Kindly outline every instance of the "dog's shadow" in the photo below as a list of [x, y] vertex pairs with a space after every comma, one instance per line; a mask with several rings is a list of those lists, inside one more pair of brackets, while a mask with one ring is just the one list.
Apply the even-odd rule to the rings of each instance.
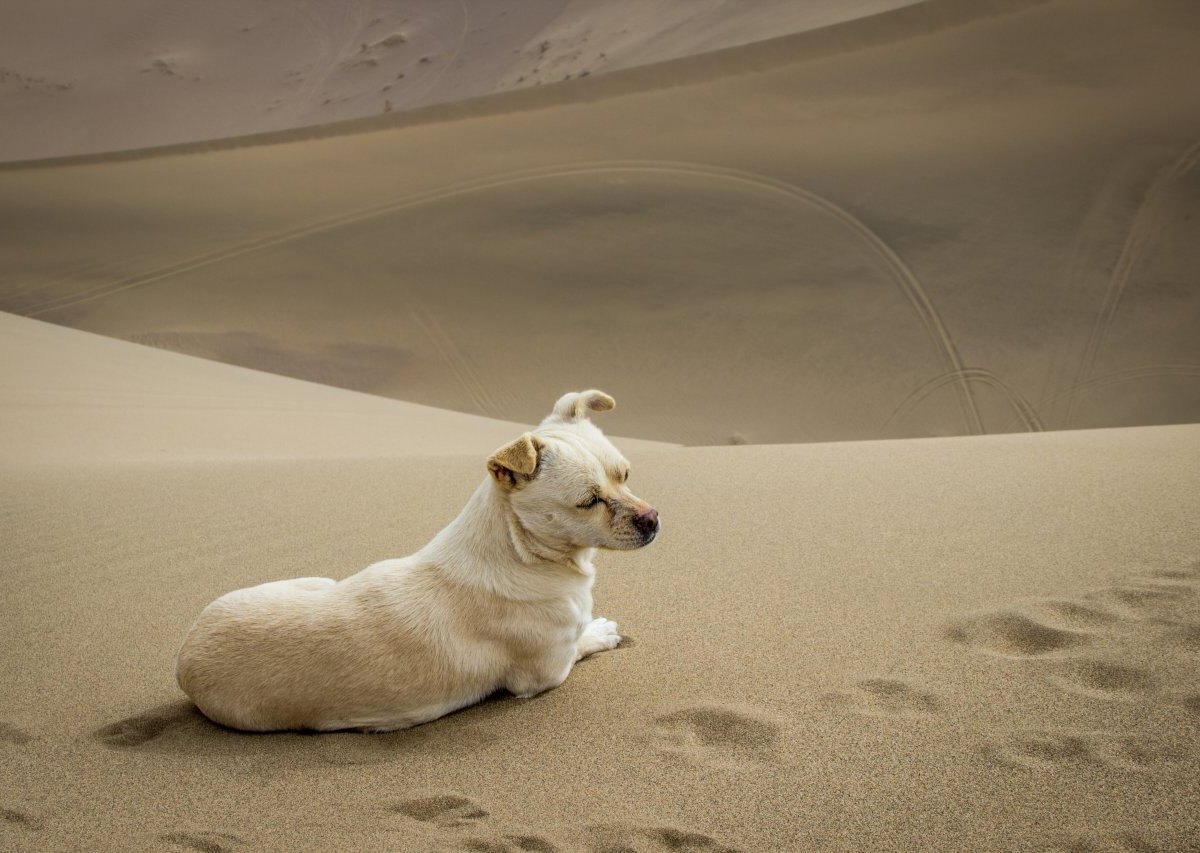
[[429, 753], [445, 754], [474, 752], [501, 736], [496, 721], [519, 709], [523, 703], [542, 700], [545, 695], [522, 700], [500, 690], [475, 705], [414, 728], [388, 733], [333, 732], [325, 733], [295, 731], [266, 733], [249, 733], [228, 728], [208, 720], [189, 700], [180, 700], [160, 705], [101, 727], [90, 733], [91, 740], [113, 750], [197, 755], [205, 757], [236, 756], [331, 764], [364, 764], [381, 763], [416, 754]]

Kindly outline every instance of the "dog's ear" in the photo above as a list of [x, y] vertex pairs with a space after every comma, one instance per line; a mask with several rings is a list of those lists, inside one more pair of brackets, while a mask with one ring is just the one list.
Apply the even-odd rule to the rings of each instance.
[[489, 471], [499, 484], [508, 489], [515, 489], [532, 479], [538, 467], [539, 453], [544, 445], [541, 439], [528, 432], [519, 438], [495, 451], [486, 461]]
[[581, 392], [573, 392], [563, 395], [556, 403], [551, 414], [546, 420], [557, 418], [567, 422], [573, 422], [587, 417], [589, 412], [602, 412], [612, 410], [615, 406], [614, 398], [603, 392], [595, 389]]

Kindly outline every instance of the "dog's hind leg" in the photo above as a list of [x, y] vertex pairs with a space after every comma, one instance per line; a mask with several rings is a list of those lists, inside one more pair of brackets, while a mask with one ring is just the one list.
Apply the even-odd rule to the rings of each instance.
[[509, 673], [504, 687], [518, 698], [529, 698], [556, 687], [566, 680], [575, 662], [575, 658], [567, 658], [564, 663], [561, 657], [556, 660], [548, 658], [533, 665], [527, 665]]

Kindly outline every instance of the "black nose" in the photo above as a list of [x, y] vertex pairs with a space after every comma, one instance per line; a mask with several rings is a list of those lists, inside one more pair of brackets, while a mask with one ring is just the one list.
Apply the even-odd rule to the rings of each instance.
[[633, 524], [645, 537], [657, 532], [659, 526], [658, 513], [656, 509], [649, 507], [634, 517]]

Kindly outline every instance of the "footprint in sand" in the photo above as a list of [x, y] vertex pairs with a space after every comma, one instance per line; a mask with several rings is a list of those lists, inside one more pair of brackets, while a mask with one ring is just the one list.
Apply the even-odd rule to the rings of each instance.
[[711, 837], [697, 832], [691, 832], [670, 827], [645, 827], [619, 823], [589, 825], [582, 847], [590, 853], [650, 853], [654, 851], [682, 851], [688, 853], [703, 851], [707, 853], [739, 853], [738, 849], [723, 844]]
[[457, 828], [472, 825], [490, 814], [471, 799], [456, 794], [444, 793], [404, 800], [393, 806], [393, 811], [412, 819], [435, 825], [442, 828]]
[[920, 690], [901, 680], [882, 678], [872, 678], [857, 683], [852, 689], [829, 692], [822, 695], [821, 702], [826, 708], [871, 716], [923, 716], [936, 712], [939, 707], [938, 698], [933, 694]]
[[1091, 592], [1085, 597], [1089, 600], [1102, 602], [1123, 612], [1126, 618], [1143, 619], [1166, 616], [1194, 602], [1196, 592], [1190, 583], [1177, 581], [1147, 580], [1109, 587]]
[[43, 829], [43, 823], [40, 819], [19, 810], [4, 807], [0, 807], [0, 825], [6, 825], [30, 831], [37, 831]]
[[641, 826], [623, 823], [592, 824], [575, 833], [569, 845], [561, 847], [541, 835], [509, 828], [489, 834], [459, 835], [463, 829], [478, 831], [483, 829], [490, 814], [477, 803], [458, 794], [442, 793], [403, 801], [390, 809], [409, 818], [431, 824], [447, 831], [448, 835], [440, 849], [453, 849], [487, 853], [516, 853], [521, 850], [536, 853], [557, 853], [560, 849], [585, 850], [591, 853], [650, 853], [654, 851], [704, 851], [708, 853], [739, 853], [734, 849], [704, 834], [671, 827]]
[[539, 836], [510, 834], [496, 839], [472, 838], [459, 841], [454, 847], [479, 853], [514, 853], [518, 851], [540, 851], [552, 853], [562, 849], [592, 853], [656, 853], [661, 850], [676, 853], [741, 853], [737, 849], [726, 845], [705, 834], [671, 827], [643, 826], [620, 823], [591, 824], [575, 834], [568, 846], [561, 848]]
[[516, 851], [534, 851], [538, 853], [557, 853], [560, 848], [545, 839], [535, 835], [528, 835], [508, 834], [496, 839], [480, 838], [470, 838], [462, 840], [455, 845], [458, 849], [473, 851], [477, 853], [516, 853]]
[[653, 736], [660, 754], [700, 765], [740, 764], [745, 761], [770, 761], [772, 748], [778, 740], [781, 728], [778, 722], [758, 712], [749, 709], [711, 704], [684, 709], [655, 717], [653, 724]]
[[193, 833], [177, 832], [161, 836], [162, 840], [187, 850], [198, 851], [202, 853], [230, 853], [246, 842], [235, 835], [218, 832], [202, 831]]
[[1050, 627], [1069, 631], [1082, 632], [1093, 631], [1111, 627], [1121, 620], [1121, 616], [1104, 608], [1074, 601], [1050, 599], [1034, 603], [1029, 607], [1043, 617], [1041, 621], [1048, 623]]
[[[1135, 575], [1114, 585], [1089, 592], [1071, 600], [1050, 599], [1024, 603], [1018, 608], [971, 616], [948, 627], [946, 637], [980, 652], [1036, 662], [1036, 668], [1025, 671], [1032, 677], [1036, 671], [1058, 688], [1091, 700], [1114, 702], [1147, 701], [1182, 704], [1185, 711], [1200, 715], [1200, 695], [1171, 689], [1172, 682], [1177, 683], [1181, 666], [1195, 669], [1193, 651], [1199, 647], [1200, 566], [1183, 569], [1171, 568]], [[999, 736], [983, 748], [986, 755], [998, 763], [1012, 767], [1043, 769], [1102, 766], [1135, 770], [1178, 757], [1158, 741], [1104, 732], [1047, 729], [1040, 731], [1018, 731]]]
[[1200, 605], [1200, 568], [1158, 570], [1135, 576], [1115, 585], [1085, 593], [1077, 600], [1051, 599], [1026, 603], [1020, 608], [975, 615], [951, 625], [946, 632], [947, 638], [980, 651], [1008, 657], [1036, 657], [1068, 652], [1075, 647], [1093, 644], [1133, 623], [1142, 622], [1163, 625], [1174, 632], [1190, 648], [1200, 647], [1200, 627], [1194, 620]]
[[1189, 612], [1194, 615], [1200, 602], [1200, 569], [1194, 568], [1162, 569], [1130, 577], [1127, 581], [1089, 593], [1084, 598], [1090, 601], [1102, 601], [1123, 612], [1126, 618], [1145, 619], [1183, 614]]
[[1162, 848], [1144, 840], [1141, 836], [1133, 832], [1125, 832], [1107, 836], [1083, 835], [1066, 837], [1044, 848], [1038, 848], [1045, 853], [1158, 853]]
[[33, 740], [32, 736], [17, 727], [13, 726], [0, 720], [0, 743], [6, 743], [16, 745], [23, 745]]
[[1104, 660], [1087, 658], [1064, 664], [1061, 673], [1052, 677], [1050, 681], [1066, 689], [1103, 699], [1132, 699], [1155, 692], [1158, 684], [1153, 676], [1144, 669]]
[[983, 652], [1008, 657], [1034, 657], [1062, 651], [1089, 642], [1087, 633], [1053, 627], [1014, 609], [973, 616], [951, 625], [946, 631], [946, 638]]
[[[389, 806], [390, 810], [407, 818], [429, 824], [443, 830], [454, 831], [466, 829], [479, 829], [490, 815], [488, 811], [471, 799], [455, 793], [440, 793], [408, 799]], [[500, 831], [487, 836], [454, 837], [448, 840], [449, 848], [487, 853], [509, 853], [513, 851], [534, 851], [538, 853], [556, 853], [559, 849], [555, 844], [538, 835], [521, 831]]]
[[1170, 627], [1169, 634], [1184, 647], [1192, 651], [1200, 651], [1200, 624], [1178, 624]]
[[1041, 730], [1010, 733], [996, 738], [984, 748], [984, 754], [994, 762], [1010, 767], [1042, 770], [1096, 765], [1135, 770], [1141, 770], [1172, 756], [1169, 752], [1140, 738], [1109, 733], [1069, 730]]

